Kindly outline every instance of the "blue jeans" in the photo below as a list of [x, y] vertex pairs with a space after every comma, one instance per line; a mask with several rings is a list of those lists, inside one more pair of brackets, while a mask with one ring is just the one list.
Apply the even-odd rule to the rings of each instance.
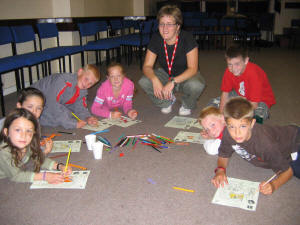
[[[195, 108], [197, 100], [203, 91], [203, 90], [205, 86], [205, 82], [204, 78], [200, 75], [200, 71], [196, 75], [185, 81], [181, 83], [176, 85], [173, 90], [175, 92], [179, 92], [183, 93], [182, 98], [182, 106], [187, 109], [191, 109]], [[141, 76], [143, 77], [138, 81], [139, 84], [146, 93], [150, 98], [153, 103], [157, 106], [163, 108], [170, 106], [173, 102], [170, 100], [163, 99], [159, 99], [154, 95], [153, 86], [152, 82], [145, 76]], [[169, 75], [161, 68], [159, 68], [154, 70], [155, 74], [164, 86], [169, 80]]]
[[[300, 145], [299, 145], [297, 158], [296, 160], [291, 162], [290, 165], [293, 171], [293, 175], [298, 178], [300, 179]], [[300, 132], [300, 126], [298, 129], [298, 136]]]
[[[258, 117], [263, 119], [264, 120], [268, 119], [270, 115], [268, 106], [263, 102], [259, 102], [257, 107], [254, 111], [254, 117]], [[212, 99], [208, 104], [208, 106], [214, 106], [218, 108], [219, 108], [220, 102], [220, 97], [219, 97]], [[233, 97], [235, 97], [239, 96], [234, 89], [233, 91], [229, 92], [229, 99]]]

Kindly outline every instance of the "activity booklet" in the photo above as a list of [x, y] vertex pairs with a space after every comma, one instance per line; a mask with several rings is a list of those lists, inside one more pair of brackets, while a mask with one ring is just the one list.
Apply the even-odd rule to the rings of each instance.
[[72, 152], [80, 152], [81, 145], [82, 141], [80, 140], [68, 140], [66, 141], [53, 141], [53, 147], [51, 153], [69, 152], [69, 148], [73, 149], [72, 150]]
[[183, 131], [179, 131], [175, 138], [173, 139], [177, 142], [187, 142], [199, 144], [203, 144], [205, 140], [201, 135], [200, 133], [187, 132]]
[[[44, 188], [51, 189], [85, 189], [85, 188], [90, 172], [89, 170], [85, 170], [83, 171], [73, 171], [71, 175], [68, 177], [67, 182], [62, 183], [58, 184], [50, 184], [46, 181], [34, 181], [30, 187], [30, 189], [46, 189]], [[46, 172], [61, 173], [58, 171], [48, 171]], [[45, 171], [40, 171], [43, 172]]]
[[256, 210], [259, 194], [259, 182], [255, 182], [233, 178], [227, 177], [228, 181], [228, 185], [226, 185], [223, 187], [218, 188], [213, 198], [212, 203], [217, 204], [234, 207], [237, 207], [245, 210], [254, 211]]

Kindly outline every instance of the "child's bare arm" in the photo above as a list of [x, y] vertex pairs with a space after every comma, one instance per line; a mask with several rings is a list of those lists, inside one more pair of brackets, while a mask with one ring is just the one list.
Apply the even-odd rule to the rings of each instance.
[[266, 184], [264, 183], [266, 182], [261, 182], [259, 188], [260, 192], [266, 195], [270, 195], [271, 194], [281, 186], [287, 182], [293, 175], [293, 172], [291, 167], [289, 167], [289, 169], [281, 173], [278, 177], [278, 178]]
[[215, 173], [216, 173], [214, 177], [211, 181], [214, 185], [214, 186], [218, 188], [222, 186], [223, 188], [225, 184], [228, 184], [226, 173], [226, 170], [228, 162], [228, 158], [226, 158], [218, 157], [218, 166], [215, 171]]

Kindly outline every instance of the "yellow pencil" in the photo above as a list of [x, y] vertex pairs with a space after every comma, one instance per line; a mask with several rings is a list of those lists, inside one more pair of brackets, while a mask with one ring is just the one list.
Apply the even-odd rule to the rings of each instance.
[[79, 119], [73, 112], [71, 112], [74, 117], [79, 121], [80, 121], [80, 117]]
[[178, 190], [189, 192], [196, 192], [193, 190], [187, 189], [176, 187], [174, 185], [173, 189]]
[[69, 149], [68, 157], [67, 158], [66, 165], [64, 171], [65, 172], [66, 172], [68, 167], [71, 150], [71, 146]]

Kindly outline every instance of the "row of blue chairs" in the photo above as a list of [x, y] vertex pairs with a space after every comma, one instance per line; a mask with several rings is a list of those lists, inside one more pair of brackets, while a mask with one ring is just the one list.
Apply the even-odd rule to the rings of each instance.
[[[132, 49], [137, 48], [139, 53], [140, 67], [142, 66], [142, 51], [148, 44], [154, 28], [154, 24], [153, 20], [142, 22], [112, 20], [109, 27], [106, 21], [95, 21], [84, 23], [77, 23], [80, 36], [80, 41], [79, 45], [69, 46], [60, 46], [59, 32], [55, 23], [41, 23], [36, 25], [39, 42], [39, 50], [37, 47], [35, 33], [33, 27], [29, 25], [19, 26], [0, 26], [0, 45], [11, 45], [12, 55], [0, 59], [0, 88], [1, 94], [0, 99], [1, 103], [2, 115], [5, 116], [5, 109], [2, 80], [2, 75], [9, 72], [14, 71], [17, 91], [25, 87], [24, 68], [28, 68], [29, 78], [30, 85], [33, 81], [32, 74], [32, 67], [36, 65], [37, 71], [37, 79], [40, 79], [39, 69], [39, 65], [42, 65], [43, 76], [51, 75], [51, 61], [58, 60], [60, 72], [66, 71], [65, 64], [65, 57], [69, 57], [70, 72], [72, 72], [72, 67], [71, 56], [75, 54], [81, 54], [81, 59], [82, 67], [84, 64], [84, 51], [95, 51], [96, 57], [96, 63], [101, 63], [101, 51], [106, 51], [106, 63], [110, 63], [110, 50], [117, 50], [117, 61], [121, 61], [121, 46], [129, 64], [132, 59]], [[21, 54], [17, 51], [18, 45], [27, 42], [33, 42], [33, 51], [25, 54]], [[49, 38], [56, 38], [56, 46], [44, 49], [44, 41]], [[95, 38], [84, 43], [84, 39], [91, 36]], [[103, 32], [107, 35], [103, 39]], [[61, 60], [63, 63], [63, 70], [61, 66]], [[111, 35], [113, 33], [119, 35]]]
[[216, 38], [219, 38], [221, 43], [222, 43], [221, 48], [226, 47], [227, 41], [224, 39], [230, 38], [234, 40], [240, 40], [244, 46], [249, 38], [250, 41], [259, 40], [261, 35], [261, 34], [258, 28], [254, 26], [252, 22], [244, 18], [223, 18], [219, 20], [216, 18], [184, 18], [184, 27], [192, 32], [201, 42], [201, 47], [204, 48], [204, 41], [208, 41], [208, 49], [212, 40], [214, 40], [216, 44]]

